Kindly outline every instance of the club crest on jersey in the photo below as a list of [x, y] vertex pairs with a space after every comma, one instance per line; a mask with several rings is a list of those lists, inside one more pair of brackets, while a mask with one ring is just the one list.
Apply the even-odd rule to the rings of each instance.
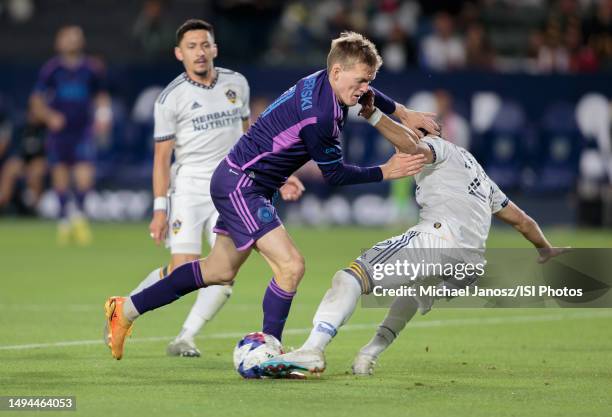
[[237, 95], [235, 91], [231, 89], [228, 89], [225, 93], [226, 96], [229, 101], [233, 104], [235, 104], [237, 97]]
[[172, 231], [175, 235], [180, 231], [182, 224], [183, 223], [179, 220], [181, 219], [176, 219], [172, 224]]

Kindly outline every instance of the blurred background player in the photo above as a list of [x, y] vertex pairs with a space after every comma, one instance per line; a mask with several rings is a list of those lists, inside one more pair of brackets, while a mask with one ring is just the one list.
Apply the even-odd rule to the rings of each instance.
[[[59, 202], [58, 244], [67, 244], [72, 236], [79, 244], [90, 244], [91, 234], [86, 218], [84, 203], [87, 193], [93, 188], [95, 180], [95, 149], [94, 134], [106, 135], [111, 128], [112, 114], [110, 98], [106, 91], [102, 63], [84, 55], [85, 39], [82, 29], [78, 26], [64, 26], [57, 32], [55, 46], [58, 55], [50, 60], [43, 66], [31, 97], [31, 106], [35, 117], [42, 121], [47, 126], [46, 150], [51, 171], [52, 185]], [[68, 204], [70, 197], [74, 197], [75, 210], [69, 213]]]
[[[318, 373], [326, 368], [324, 350], [337, 333], [339, 328], [349, 320], [361, 295], [371, 293], [375, 285], [385, 288], [397, 288], [402, 285], [410, 285], [427, 277], [424, 271], [417, 276], [410, 276], [393, 273], [385, 275], [382, 280], [374, 280], [374, 269], [380, 265], [393, 265], [397, 262], [442, 264], [446, 262], [463, 263], [483, 263], [482, 258], [493, 215], [511, 225], [525, 237], [540, 252], [539, 263], [566, 252], [567, 248], [553, 248], [536, 222], [511, 201], [487, 175], [481, 166], [468, 151], [439, 137], [427, 136], [400, 150], [407, 153], [425, 155], [426, 167], [414, 177], [417, 184], [416, 198], [420, 208], [419, 223], [402, 234], [378, 243], [359, 257], [347, 268], [336, 272], [332, 280], [332, 286], [326, 293], [315, 314], [312, 332], [302, 347], [265, 363], [268, 373], [283, 376], [287, 370], [298, 369]], [[396, 300], [372, 341], [360, 351], [353, 365], [354, 374], [371, 375], [376, 358], [395, 338], [418, 309], [424, 314], [431, 309], [433, 299], [398, 297], [401, 301]], [[393, 123], [369, 102], [360, 113], [386, 137], [401, 136], [403, 126]], [[462, 285], [469, 285], [475, 281], [466, 278]]]
[[[9, 145], [6, 159], [0, 171], [0, 209], [7, 208], [12, 202], [16, 203], [18, 212], [30, 215], [36, 214], [36, 207], [44, 189], [47, 170], [47, 166], [44, 145], [46, 130], [44, 124], [39, 121], [29, 108], [24, 120], [13, 129], [12, 135], [8, 134]], [[26, 180], [21, 195], [15, 193], [18, 184], [21, 179]]]
[[[203, 230], [210, 247], [214, 245], [215, 235], [212, 230], [219, 216], [210, 196], [210, 182], [212, 174], [219, 163], [249, 126], [249, 86], [247, 81], [240, 73], [213, 66], [218, 51], [215, 42], [213, 25], [201, 20], [191, 19], [179, 27], [176, 34], [175, 56], [183, 63], [185, 70], [162, 91], [155, 104], [155, 140], [153, 173], [154, 211], [150, 227], [151, 236], [158, 245], [167, 235], [166, 245], [171, 251], [170, 265], [153, 270], [131, 294], [137, 293], [160, 280], [178, 266], [201, 258]], [[201, 288], [179, 335], [168, 345], [167, 354], [174, 356], [199, 357], [200, 353], [193, 340], [204, 324], [212, 319], [232, 294], [232, 286], [226, 285]], [[299, 197], [304, 188], [296, 177], [289, 180], [295, 188], [284, 190], [283, 198], [291, 199]], [[171, 167], [171, 159], [174, 152], [175, 160]]]

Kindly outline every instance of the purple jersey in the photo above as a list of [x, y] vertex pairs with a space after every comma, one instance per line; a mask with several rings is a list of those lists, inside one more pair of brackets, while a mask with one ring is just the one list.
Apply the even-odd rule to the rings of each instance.
[[[327, 70], [321, 70], [300, 80], [297, 84], [285, 92], [264, 111], [246, 134], [242, 136], [230, 152], [228, 158], [232, 165], [242, 170], [252, 179], [258, 183], [270, 188], [279, 188], [290, 175], [312, 158], [318, 165], [326, 180], [332, 184], [339, 185], [382, 181], [382, 170], [378, 167], [362, 168], [344, 164], [339, 136], [347, 116], [348, 108], [340, 103], [333, 91], [328, 79]], [[383, 112], [392, 113], [395, 109], [395, 103], [391, 100], [375, 90], [376, 104]]]
[[35, 92], [43, 94], [46, 98], [48, 105], [55, 110], [63, 114], [66, 120], [66, 126], [59, 132], [49, 134], [49, 138], [59, 138], [69, 140], [81, 140], [83, 136], [87, 135], [93, 120], [92, 107], [95, 96], [104, 89], [101, 68], [92, 59], [84, 58], [80, 64], [74, 67], [67, 67], [58, 56], [48, 61], [41, 70], [35, 88]]

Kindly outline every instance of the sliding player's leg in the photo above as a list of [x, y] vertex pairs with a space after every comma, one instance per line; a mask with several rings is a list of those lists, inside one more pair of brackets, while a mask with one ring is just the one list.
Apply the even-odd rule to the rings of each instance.
[[[418, 310], [421, 316], [427, 314], [431, 309], [434, 303], [439, 297], [423, 295], [418, 293], [414, 296], [399, 296], [395, 298], [385, 318], [370, 341], [360, 349], [353, 362], [352, 370], [355, 375], [367, 376], [372, 374], [378, 357], [394, 342], [408, 322], [412, 320]], [[469, 259], [479, 259], [479, 255], [471, 250], [450, 248], [451, 244], [434, 236], [422, 234], [419, 240], [429, 254], [424, 258], [433, 263], [461, 263]], [[451, 289], [463, 289], [473, 284], [478, 276], [474, 275], [469, 277], [463, 277], [459, 279], [452, 277], [447, 278], [437, 283], [436, 287], [440, 293], [444, 293]]]
[[153, 310], [173, 302], [185, 295], [200, 288], [211, 285], [226, 285], [233, 281], [239, 269], [250, 254], [250, 249], [238, 251], [232, 239], [227, 236], [219, 235], [208, 258], [186, 263], [175, 268], [168, 276], [140, 292], [129, 297], [110, 297], [105, 304], [105, 309], [108, 322], [107, 342], [115, 359], [122, 359], [124, 341], [132, 326], [133, 321], [145, 312]]
[[413, 318], [419, 307], [418, 303], [413, 297], [405, 296], [398, 296], [393, 302], [386, 317], [378, 327], [376, 332], [372, 338], [358, 353], [353, 361], [352, 370], [355, 375], [371, 375], [379, 355], [390, 346], [409, 321]]
[[362, 255], [346, 269], [337, 272], [332, 279], [332, 287], [328, 290], [320, 304], [313, 320], [313, 328], [308, 338], [302, 347], [295, 351], [280, 356], [266, 363], [269, 374], [274, 375], [277, 369], [299, 369], [317, 373], [325, 369], [324, 349], [336, 335], [340, 327], [348, 321], [357, 305], [360, 295], [371, 293], [375, 284], [380, 285], [384, 288], [395, 288], [408, 282], [408, 278], [397, 274], [390, 275], [383, 280], [377, 282], [373, 279], [377, 264], [394, 263], [398, 260], [407, 260], [420, 263], [424, 253], [415, 249], [421, 247], [423, 243], [416, 239], [418, 232], [409, 231], [404, 234], [379, 243]]
[[332, 280], [332, 285], [323, 298], [313, 318], [313, 328], [308, 338], [300, 349], [286, 354], [265, 364], [268, 374], [275, 375], [280, 371], [295, 369], [307, 370], [313, 373], [320, 373], [326, 368], [324, 353], [324, 349], [331, 341], [341, 326], [348, 321], [355, 309], [362, 291], [359, 281], [349, 270], [345, 269], [336, 272]]

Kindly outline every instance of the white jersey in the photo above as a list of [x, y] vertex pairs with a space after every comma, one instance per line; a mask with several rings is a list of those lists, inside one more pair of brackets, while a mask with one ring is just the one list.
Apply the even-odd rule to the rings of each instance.
[[176, 140], [174, 152], [175, 158], [173, 170], [174, 175], [194, 177], [210, 180], [215, 169], [219, 163], [227, 154], [243, 133], [243, 121], [250, 117], [249, 100], [249, 86], [245, 77], [236, 72], [221, 68], [216, 68], [217, 77], [209, 87], [189, 78], [186, 73], [182, 73], [163, 90], [155, 103], [154, 112], [155, 123], [154, 134], [155, 141]]
[[468, 151], [440, 138], [428, 136], [422, 139], [432, 150], [434, 161], [424, 167], [423, 171], [415, 176], [417, 186], [415, 199], [421, 208], [419, 223], [411, 229], [432, 234], [453, 242], [457, 248], [465, 248], [484, 249], [490, 228], [492, 215], [506, 206], [510, 200], [486, 174], [481, 166]]

